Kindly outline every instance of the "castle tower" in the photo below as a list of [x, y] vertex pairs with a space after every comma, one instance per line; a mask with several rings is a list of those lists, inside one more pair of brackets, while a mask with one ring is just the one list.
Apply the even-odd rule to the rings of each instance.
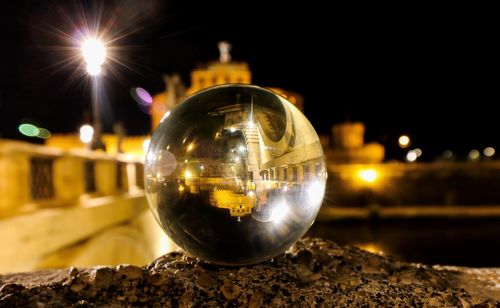
[[205, 66], [197, 68], [191, 72], [191, 86], [187, 92], [188, 95], [192, 94], [202, 89], [217, 85], [232, 83], [247, 84], [251, 84], [251, 72], [246, 62], [240, 62], [232, 61], [230, 51], [232, 46], [227, 42], [220, 42], [218, 45], [220, 54], [219, 61], [209, 63]]

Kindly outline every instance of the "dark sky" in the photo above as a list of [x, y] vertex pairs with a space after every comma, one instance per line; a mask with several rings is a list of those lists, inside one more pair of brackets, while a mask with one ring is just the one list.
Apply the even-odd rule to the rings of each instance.
[[108, 73], [104, 78], [109, 107], [106, 113], [108, 130], [114, 120], [123, 121], [129, 134], [145, 134], [149, 128], [149, 118], [141, 113], [129, 93], [129, 88], [141, 86], [153, 93], [163, 90], [162, 74], [179, 72], [188, 84], [190, 70], [198, 64], [218, 57], [217, 40], [229, 40], [233, 45], [233, 59], [248, 61], [252, 70], [254, 84], [280, 87], [303, 93], [305, 100], [305, 113], [320, 133], [328, 133], [332, 123], [348, 120], [366, 122], [368, 141], [379, 141], [389, 146], [389, 155], [399, 155], [391, 149], [400, 133], [408, 133], [429, 158], [448, 148], [460, 153], [491, 145], [500, 148], [497, 106], [499, 102], [498, 87], [499, 58], [498, 33], [487, 8], [456, 7], [336, 6], [328, 8], [315, 1], [306, 1], [295, 4], [271, 5], [254, 1], [211, 2], [169, 1], [20, 1], [3, 2], [0, 12], [1, 21], [0, 96], [0, 137], [23, 139], [16, 129], [24, 121], [31, 121], [54, 132], [73, 132], [88, 119], [90, 110], [88, 81], [77, 62], [64, 66], [58, 61], [64, 61], [74, 54], [71, 43], [59, 33], [74, 33], [84, 16], [90, 21], [96, 16], [101, 16], [101, 25], [110, 24], [110, 32], [127, 34], [115, 42], [117, 56], [126, 61], [128, 68], [114, 64], [115, 74]]

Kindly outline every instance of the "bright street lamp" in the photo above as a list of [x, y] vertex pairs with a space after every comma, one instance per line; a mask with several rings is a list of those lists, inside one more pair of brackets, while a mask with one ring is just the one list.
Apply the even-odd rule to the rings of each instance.
[[94, 131], [92, 136], [91, 149], [100, 149], [105, 150], [105, 146], [101, 137], [102, 132], [100, 120], [99, 103], [99, 95], [98, 91], [99, 83], [99, 76], [102, 70], [101, 68], [106, 59], [106, 48], [102, 42], [96, 38], [88, 38], [82, 43], [81, 48], [82, 55], [86, 63], [86, 68], [87, 72], [92, 78], [92, 100], [93, 122], [93, 127]]
[[88, 74], [92, 76], [96, 76], [100, 74], [101, 70], [101, 67], [104, 62], [106, 58], [106, 48], [102, 42], [95, 38], [90, 38], [83, 42], [81, 48], [83, 56], [85, 61]]

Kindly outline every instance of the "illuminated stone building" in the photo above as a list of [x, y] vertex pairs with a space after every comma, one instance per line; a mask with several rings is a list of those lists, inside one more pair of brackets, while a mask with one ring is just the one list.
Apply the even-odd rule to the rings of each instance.
[[326, 151], [328, 162], [336, 164], [355, 163], [381, 163], [384, 159], [385, 151], [384, 146], [378, 143], [371, 143], [365, 144], [364, 139], [365, 127], [363, 123], [359, 122], [349, 122], [337, 124], [332, 126], [332, 139], [333, 143], [331, 148]]
[[[230, 52], [231, 46], [228, 42], [220, 42], [219, 45], [220, 56], [219, 61], [212, 62], [194, 69], [191, 73], [191, 86], [186, 90], [178, 75], [166, 76], [165, 79], [166, 91], [158, 94], [153, 97], [153, 104], [151, 109], [152, 129], [156, 128], [166, 112], [170, 110], [185, 97], [204, 89], [213, 86], [231, 83], [248, 84], [252, 84], [252, 74], [247, 63], [243, 62], [232, 61]], [[295, 105], [301, 110], [303, 110], [303, 99], [301, 95], [295, 92], [273, 87], [267, 88], [281, 95]]]

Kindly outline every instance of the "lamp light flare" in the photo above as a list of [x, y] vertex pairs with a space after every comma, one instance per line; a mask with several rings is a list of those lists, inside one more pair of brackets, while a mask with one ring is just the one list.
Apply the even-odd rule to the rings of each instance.
[[89, 38], [82, 43], [81, 48], [82, 54], [85, 61], [88, 74], [94, 76], [100, 74], [101, 70], [101, 66], [104, 62], [106, 58], [106, 49], [103, 43], [99, 40], [95, 38]]
[[87, 63], [92, 64], [102, 65], [104, 63], [106, 56], [106, 49], [101, 41], [95, 38], [89, 38], [83, 42], [81, 48], [84, 59]]
[[88, 74], [92, 76], [96, 76], [100, 74], [101, 72], [101, 66], [99, 65], [95, 65], [87, 64], [86, 69]]
[[309, 199], [312, 203], [316, 204], [320, 203], [323, 199], [325, 191], [325, 187], [323, 183], [316, 181], [312, 181], [306, 189], [306, 192]]
[[287, 217], [289, 209], [287, 204], [285, 200], [283, 200], [283, 201], [279, 203], [273, 208], [272, 209], [270, 215], [270, 220], [274, 223], [279, 223], [283, 221], [283, 219]]

